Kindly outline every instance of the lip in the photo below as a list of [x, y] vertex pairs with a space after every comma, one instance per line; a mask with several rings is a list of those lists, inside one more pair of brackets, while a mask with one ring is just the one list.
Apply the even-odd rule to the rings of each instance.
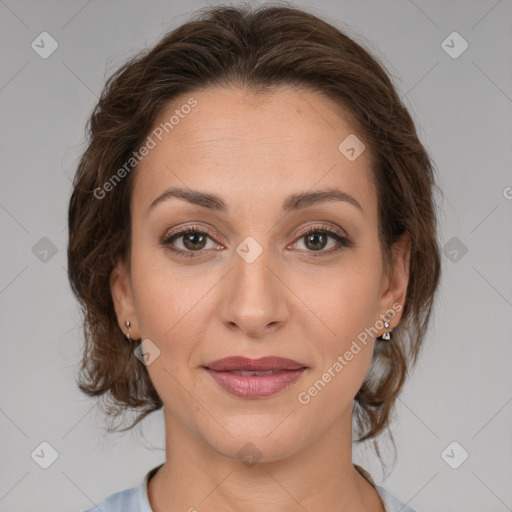
[[[259, 359], [251, 359], [238, 356], [216, 360], [203, 367], [221, 388], [234, 395], [243, 398], [261, 398], [273, 395], [293, 385], [308, 367], [294, 360], [273, 356], [264, 357]], [[272, 371], [275, 373], [264, 375], [242, 375], [236, 372], [242, 371]]]
[[241, 356], [232, 356], [216, 360], [205, 365], [206, 368], [216, 371], [233, 371], [237, 370], [256, 371], [279, 370], [296, 370], [307, 366], [294, 360], [275, 356], [268, 356], [257, 359], [252, 359]]

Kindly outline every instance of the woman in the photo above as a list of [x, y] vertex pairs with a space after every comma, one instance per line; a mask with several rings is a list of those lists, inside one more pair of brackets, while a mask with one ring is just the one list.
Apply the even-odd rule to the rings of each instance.
[[131, 428], [153, 411], [163, 408], [166, 432], [166, 461], [146, 474], [139, 486], [114, 494], [94, 510], [159, 512], [236, 510], [390, 512], [412, 510], [352, 462], [352, 443], [372, 440], [380, 459], [376, 436], [387, 431], [395, 403], [409, 369], [416, 361], [426, 332], [440, 276], [440, 255], [436, 234], [434, 168], [385, 70], [365, 49], [335, 27], [306, 12], [289, 7], [262, 6], [257, 9], [229, 7], [210, 8], [165, 36], [155, 47], [130, 60], [109, 79], [90, 120], [89, 144], [78, 166], [69, 207], [69, 280], [84, 312], [85, 347], [79, 385], [88, 395], [110, 397], [109, 414], [115, 417], [130, 407], [140, 411]]

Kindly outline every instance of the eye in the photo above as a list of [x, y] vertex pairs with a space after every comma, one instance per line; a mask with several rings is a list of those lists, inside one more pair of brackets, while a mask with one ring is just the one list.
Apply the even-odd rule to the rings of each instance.
[[[311, 257], [316, 257], [330, 255], [339, 251], [345, 247], [350, 247], [353, 245], [349, 238], [344, 235], [336, 229], [330, 226], [325, 225], [321, 227], [315, 226], [301, 232], [299, 241], [303, 242], [304, 250], [311, 253], [321, 253], [319, 254], [312, 254]], [[334, 240], [334, 243], [329, 250], [323, 250], [328, 244], [329, 238]], [[300, 242], [295, 242], [291, 247], [296, 247]]]
[[[164, 247], [181, 256], [188, 257], [195, 257], [197, 252], [205, 252], [202, 250], [209, 247], [206, 247], [208, 239], [211, 239], [208, 233], [194, 226], [189, 226], [176, 233], [165, 237], [161, 242]], [[183, 249], [173, 246], [174, 242], [179, 240], [183, 248]]]
[[[300, 232], [299, 241], [304, 242], [305, 249], [301, 249], [308, 253], [320, 253], [307, 256], [309, 257], [316, 257], [332, 255], [345, 247], [352, 247], [353, 245], [349, 238], [345, 236], [342, 232], [328, 225], [314, 226]], [[187, 227], [175, 233], [164, 237], [161, 241], [161, 245], [179, 256], [188, 257], [197, 257], [201, 255], [207, 247], [208, 240], [213, 241], [208, 232], [195, 226], [187, 226]], [[328, 250], [324, 250], [329, 240], [334, 240], [334, 248]], [[293, 250], [300, 243], [296, 242], [290, 246]], [[209, 249], [218, 249], [219, 245], [214, 244]], [[182, 248], [176, 247], [175, 242], [181, 243]]]

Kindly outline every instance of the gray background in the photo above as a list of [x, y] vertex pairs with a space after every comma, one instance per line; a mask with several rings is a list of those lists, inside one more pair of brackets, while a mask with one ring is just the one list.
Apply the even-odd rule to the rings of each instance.
[[[443, 256], [443, 282], [425, 350], [399, 401], [394, 428], [398, 451], [398, 463], [385, 481], [379, 465], [366, 448], [355, 450], [354, 459], [372, 472], [377, 482], [419, 511], [499, 512], [512, 510], [512, 391], [511, 362], [512, 273], [511, 268], [512, 164], [512, 4], [510, 0], [454, 1], [399, 0], [337, 1], [319, 0], [300, 4], [366, 40], [369, 47], [387, 67], [419, 127], [420, 135], [435, 161], [445, 195], [442, 207], [440, 241], [449, 248]], [[166, 31], [185, 21], [189, 13], [207, 3], [191, 0], [184, 6], [176, 1], [46, 1], [0, 0], [1, 75], [0, 88], [2, 160], [1, 164], [0, 223], [2, 231], [2, 263], [0, 271], [0, 324], [2, 343], [0, 402], [1, 453], [0, 466], [0, 511], [78, 511], [91, 507], [112, 493], [138, 484], [147, 470], [164, 460], [164, 426], [160, 411], [147, 419], [140, 430], [115, 437], [103, 437], [103, 419], [92, 402], [78, 391], [74, 382], [81, 346], [80, 315], [66, 278], [67, 207], [78, 156], [84, 148], [84, 125], [107, 77], [137, 50], [154, 44]], [[446, 463], [441, 454], [453, 440], [469, 453], [468, 459], [455, 470]], [[45, 30], [58, 42], [58, 50], [43, 60], [30, 45]], [[30, 456], [45, 440], [58, 452], [58, 459], [44, 470]], [[457, 59], [447, 54], [441, 43], [455, 30], [470, 44]], [[460, 447], [448, 452], [451, 463], [460, 461]], [[454, 41], [452, 51], [460, 49], [460, 41]], [[55, 254], [42, 252], [54, 245]]]

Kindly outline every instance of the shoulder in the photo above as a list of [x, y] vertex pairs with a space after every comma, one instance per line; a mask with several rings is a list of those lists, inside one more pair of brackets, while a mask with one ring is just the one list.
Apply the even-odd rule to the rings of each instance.
[[139, 486], [117, 492], [109, 496], [101, 503], [95, 507], [83, 512], [149, 512], [142, 509], [140, 505], [140, 484]]
[[375, 486], [385, 506], [386, 512], [420, 512], [416, 511], [401, 501], [384, 488], [379, 486]]
[[147, 485], [149, 480], [163, 464], [163, 463], [148, 471], [139, 485], [116, 493], [109, 496], [100, 504], [83, 512], [153, 512], [149, 503], [147, 491]]

